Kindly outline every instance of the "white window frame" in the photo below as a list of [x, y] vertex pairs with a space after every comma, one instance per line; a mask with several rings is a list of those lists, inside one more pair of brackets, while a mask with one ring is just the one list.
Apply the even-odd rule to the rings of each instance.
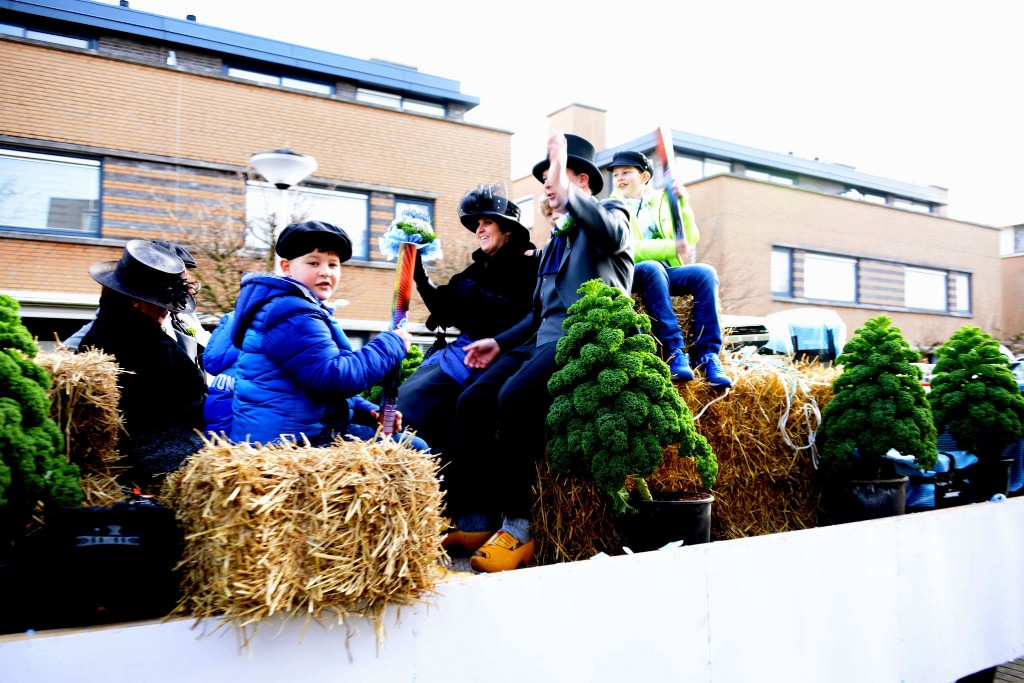
[[[52, 233], [98, 235], [100, 231], [100, 210], [102, 191], [102, 169], [100, 160], [58, 154], [29, 151], [0, 147], [0, 159], [10, 159], [16, 162], [39, 164], [43, 185], [31, 183], [37, 178], [33, 174], [17, 173], [10, 177], [0, 176], [0, 227]], [[80, 225], [73, 227], [62, 225], [51, 225], [50, 221], [54, 210], [54, 201], [61, 199], [74, 202], [85, 202], [89, 205], [80, 212]], [[68, 182], [56, 177], [59, 172], [72, 174], [75, 182]], [[53, 194], [59, 190], [60, 196]], [[43, 165], [49, 165], [48, 171]]]
[[803, 290], [804, 298], [853, 303], [857, 303], [857, 260], [853, 258], [808, 252], [803, 256]]
[[[249, 181], [246, 187], [246, 223], [245, 243], [247, 248], [258, 253], [265, 253], [272, 247], [276, 237], [287, 224], [303, 220], [319, 220], [333, 224], [345, 230], [352, 242], [353, 258], [361, 260], [369, 259], [369, 215], [370, 197], [366, 193], [306, 186], [280, 190], [265, 182]], [[342, 200], [334, 205], [332, 200]]]
[[948, 312], [948, 281], [947, 272], [939, 270], [905, 266], [904, 285], [904, 304], [907, 308], [940, 312]]
[[792, 297], [793, 293], [792, 280], [792, 249], [773, 247], [771, 254], [770, 270], [771, 288], [771, 295], [776, 296]]

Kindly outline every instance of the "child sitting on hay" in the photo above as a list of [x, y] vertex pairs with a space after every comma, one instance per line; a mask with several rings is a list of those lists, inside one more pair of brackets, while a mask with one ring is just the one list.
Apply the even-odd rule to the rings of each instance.
[[[314, 445], [326, 445], [342, 434], [364, 439], [374, 438], [379, 407], [362, 398], [359, 394], [382, 379], [404, 359], [412, 340], [405, 329], [383, 332], [356, 352], [326, 304], [340, 281], [340, 265], [351, 257], [351, 240], [342, 228], [320, 221], [304, 221], [287, 226], [278, 238], [275, 248], [284, 277], [261, 272], [244, 278], [233, 317], [229, 322], [231, 340], [239, 352], [234, 364], [236, 372], [229, 438], [236, 442], [250, 441], [267, 444], [286, 439], [307, 440]], [[428, 450], [424, 441], [407, 433], [402, 436], [417, 450]], [[209, 358], [214, 364], [225, 359]], [[401, 431], [400, 416], [395, 428]]]

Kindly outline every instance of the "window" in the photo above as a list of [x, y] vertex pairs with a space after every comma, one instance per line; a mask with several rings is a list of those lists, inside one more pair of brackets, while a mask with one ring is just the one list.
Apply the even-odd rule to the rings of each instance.
[[906, 307], [911, 308], [938, 311], [947, 311], [947, 293], [948, 289], [946, 272], [934, 270], [906, 267], [905, 271], [904, 296]]
[[679, 181], [684, 182], [701, 179], [704, 175], [702, 159], [688, 156], [676, 155], [674, 163], [674, 169]]
[[746, 177], [778, 184], [791, 186], [794, 185], [793, 179], [764, 171], [753, 169], [746, 169], [744, 173]]
[[302, 220], [318, 220], [334, 224], [346, 231], [352, 241], [353, 259], [368, 259], [369, 196], [361, 193], [316, 188], [305, 186], [288, 190], [279, 190], [265, 183], [250, 182], [247, 187], [246, 200], [246, 247], [264, 252], [272, 247], [275, 237], [285, 225]]
[[727, 174], [731, 172], [731, 162], [716, 159], [706, 158], [704, 161], [704, 176], [708, 177], [721, 174]]
[[446, 115], [446, 108], [442, 105], [418, 100], [406, 99], [397, 94], [357, 87], [356, 96], [357, 101], [413, 112], [441, 116]]
[[1024, 226], [1014, 226], [1013, 231], [1013, 253], [1024, 253]]
[[93, 47], [91, 40], [79, 37], [56, 33], [39, 31], [28, 29], [18, 25], [0, 23], [0, 34], [26, 38], [85, 49], [89, 49]]
[[229, 76], [265, 84], [281, 86], [324, 95], [331, 95], [334, 91], [333, 86], [323, 83], [266, 73], [232, 67], [228, 67], [226, 71]]
[[805, 298], [849, 302], [857, 302], [856, 291], [857, 263], [855, 259], [810, 253], [804, 255], [803, 274]]
[[897, 198], [893, 200], [892, 206], [898, 208], [905, 209], [922, 213], [930, 213], [931, 209], [930, 205], [925, 203], [915, 202], [910, 200]]
[[0, 227], [95, 235], [99, 233], [100, 164], [97, 160], [0, 148]]
[[971, 306], [970, 275], [963, 273], [953, 273], [954, 283], [954, 310], [957, 312], [971, 312]]
[[792, 296], [792, 280], [791, 276], [792, 256], [791, 249], [773, 248], [771, 255], [771, 291], [773, 295], [782, 296]]
[[520, 217], [520, 222], [529, 229], [532, 229], [535, 223], [535, 219], [538, 209], [536, 205], [534, 196], [531, 195], [515, 200], [515, 204], [519, 207], [521, 212]]
[[402, 197], [395, 197], [395, 218], [397, 218], [404, 212], [410, 210], [417, 211], [422, 214], [425, 214], [432, 226], [434, 217], [433, 212], [433, 203], [429, 201]]

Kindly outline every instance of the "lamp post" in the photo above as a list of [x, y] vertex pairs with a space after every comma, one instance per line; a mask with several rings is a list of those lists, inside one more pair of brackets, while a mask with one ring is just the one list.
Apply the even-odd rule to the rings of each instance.
[[[279, 204], [278, 215], [272, 227], [271, 252], [280, 232], [285, 226], [279, 224], [282, 219], [286, 221], [289, 208], [287, 200], [287, 190], [300, 183], [310, 175], [315, 172], [318, 166], [314, 157], [293, 152], [287, 149], [255, 153], [250, 157], [250, 164], [255, 171], [279, 190]], [[279, 270], [279, 266], [275, 264], [275, 270]]]

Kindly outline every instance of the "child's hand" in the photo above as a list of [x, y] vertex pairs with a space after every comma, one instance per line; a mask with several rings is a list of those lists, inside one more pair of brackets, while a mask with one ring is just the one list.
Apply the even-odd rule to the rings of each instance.
[[410, 351], [412, 340], [411, 335], [407, 327], [402, 327], [391, 331], [397, 335], [403, 340], [405, 345], [406, 351]]
[[[402, 412], [397, 410], [394, 413], [394, 434], [402, 431]], [[374, 423], [381, 424], [383, 419], [382, 411], [370, 411]]]
[[691, 252], [691, 247], [685, 239], [676, 241], [676, 253], [682, 263], [686, 265], [689, 261], [689, 257]]

